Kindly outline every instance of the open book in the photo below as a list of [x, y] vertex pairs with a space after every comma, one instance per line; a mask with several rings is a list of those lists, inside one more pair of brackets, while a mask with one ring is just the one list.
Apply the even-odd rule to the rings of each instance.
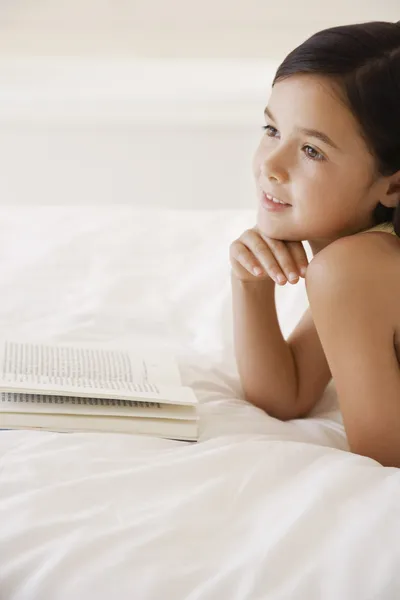
[[197, 440], [197, 399], [192, 389], [182, 385], [178, 365], [171, 356], [151, 354], [148, 358], [135, 351], [112, 350], [80, 345], [52, 345], [3, 341], [0, 346], [0, 429], [40, 429], [56, 431], [99, 431], [146, 434], [161, 437], [192, 441]]

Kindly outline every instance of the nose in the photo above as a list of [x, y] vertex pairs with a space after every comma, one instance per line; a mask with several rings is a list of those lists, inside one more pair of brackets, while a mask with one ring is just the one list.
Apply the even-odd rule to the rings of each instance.
[[261, 174], [266, 177], [270, 181], [276, 183], [282, 183], [286, 181], [288, 177], [287, 171], [280, 165], [274, 160], [268, 159], [262, 160], [260, 168]]

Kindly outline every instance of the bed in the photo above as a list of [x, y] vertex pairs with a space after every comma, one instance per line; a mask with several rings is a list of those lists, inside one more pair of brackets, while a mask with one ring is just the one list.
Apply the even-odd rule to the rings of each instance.
[[[0, 211], [0, 328], [3, 337], [26, 340], [41, 339], [54, 343], [79, 342], [110, 347], [163, 348], [175, 355], [184, 383], [193, 387], [199, 402], [199, 442], [188, 443], [136, 435], [84, 434], [26, 431], [0, 431], [0, 600], [68, 600], [72, 599], [205, 600], [292, 600], [394, 600], [400, 597], [400, 472], [349, 452], [332, 381], [309, 418], [281, 423], [243, 399], [233, 351], [229, 253], [229, 243], [255, 221], [254, 209], [190, 210], [116, 206], [1, 206]], [[291, 331], [307, 305], [303, 279], [298, 285], [277, 289], [278, 315], [285, 336]]]

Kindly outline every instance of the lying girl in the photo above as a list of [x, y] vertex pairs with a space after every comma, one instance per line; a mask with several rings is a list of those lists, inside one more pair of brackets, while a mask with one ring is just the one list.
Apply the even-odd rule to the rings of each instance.
[[[252, 162], [259, 203], [256, 226], [244, 232], [230, 247], [231, 274], [236, 361], [246, 399], [278, 419], [287, 420], [306, 416], [320, 398], [329, 381], [333, 377], [351, 451], [373, 458], [383, 465], [400, 467], [400, 23], [369, 22], [332, 28], [316, 33], [288, 55], [277, 70], [265, 114], [264, 132]], [[305, 278], [309, 307], [288, 339], [284, 339], [278, 323], [275, 301], [275, 284], [297, 283], [300, 275]], [[308, 241], [313, 257], [309, 264], [301, 241]]]

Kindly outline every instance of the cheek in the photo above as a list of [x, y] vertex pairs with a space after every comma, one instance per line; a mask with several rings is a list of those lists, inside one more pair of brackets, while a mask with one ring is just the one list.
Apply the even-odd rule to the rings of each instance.
[[307, 200], [301, 207], [297, 214], [297, 218], [300, 223], [306, 227], [310, 234], [319, 237], [333, 237], [345, 234], [348, 230], [353, 228], [359, 216], [355, 201], [350, 189], [342, 187], [338, 185], [332, 184], [314, 191]]
[[252, 161], [252, 167], [253, 173], [256, 177], [260, 177], [260, 171], [263, 163], [268, 155], [269, 148], [267, 147], [265, 139], [261, 139], [254, 153]]
[[260, 177], [261, 161], [261, 155], [258, 147], [255, 153], [252, 160], [252, 166], [253, 176], [258, 179]]
[[341, 220], [341, 214], [346, 201], [341, 201], [342, 190], [338, 189], [334, 182], [327, 176], [318, 171], [318, 165], [310, 171], [310, 167], [305, 175], [304, 172], [298, 178], [294, 177], [293, 182], [293, 195], [294, 211], [293, 216], [299, 225], [306, 226], [310, 231], [314, 230], [318, 230], [321, 235]]
[[311, 210], [314, 212], [319, 212], [327, 210], [331, 210], [342, 202], [346, 203], [348, 194], [347, 185], [327, 164], [314, 162], [312, 163], [306, 162], [304, 158], [300, 167], [293, 177], [293, 182], [295, 189], [295, 194], [299, 199], [299, 204], [307, 210]]

